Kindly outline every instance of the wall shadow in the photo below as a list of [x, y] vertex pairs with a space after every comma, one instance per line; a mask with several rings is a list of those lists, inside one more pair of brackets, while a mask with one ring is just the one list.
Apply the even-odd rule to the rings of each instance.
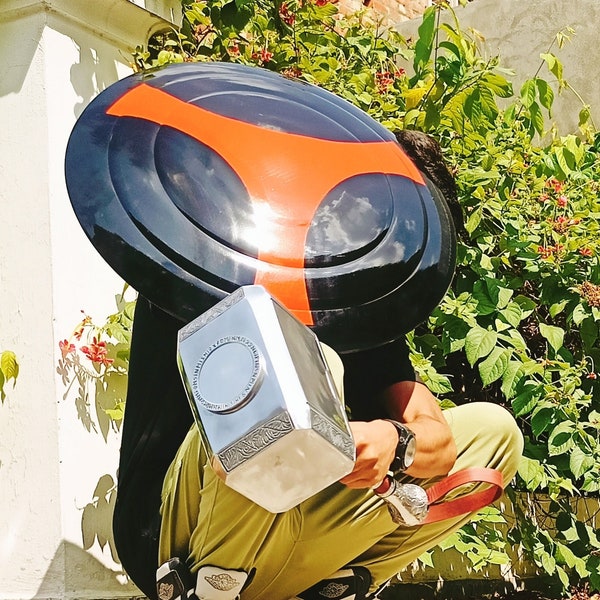
[[79, 61], [73, 64], [70, 69], [70, 79], [74, 91], [81, 99], [74, 107], [74, 116], [78, 118], [85, 108], [97, 94], [119, 79], [115, 61], [126, 63], [125, 57], [118, 54], [112, 49], [99, 47], [107, 44], [101, 42], [95, 47], [91, 47], [85, 36], [73, 30], [70, 34], [74, 43], [77, 47], [79, 55]]
[[122, 571], [113, 571], [105, 566], [88, 552], [68, 541], [63, 541], [56, 552], [35, 595], [32, 600], [48, 600], [62, 597], [67, 598], [80, 598], [143, 599], [147, 598], [125, 577]]
[[112, 530], [112, 520], [117, 496], [116, 489], [116, 483], [111, 475], [107, 474], [100, 477], [95, 489], [92, 501], [85, 506], [82, 513], [81, 526], [83, 546], [83, 550], [90, 550], [96, 542], [102, 551], [108, 550], [114, 563], [120, 564]]

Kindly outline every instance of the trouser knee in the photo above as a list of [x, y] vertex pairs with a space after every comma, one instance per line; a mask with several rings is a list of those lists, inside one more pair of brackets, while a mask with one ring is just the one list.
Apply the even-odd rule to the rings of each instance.
[[497, 405], [493, 405], [494, 407], [492, 416], [495, 430], [499, 439], [506, 457], [505, 463], [502, 469], [505, 479], [505, 485], [515, 476], [522, 456], [524, 445], [523, 435], [515, 419], [509, 411]]
[[488, 466], [502, 470], [505, 486], [513, 478], [517, 471], [523, 450], [523, 436], [516, 421], [510, 412], [503, 407], [492, 403], [474, 403], [467, 406], [471, 413], [467, 419], [473, 446], [487, 456]]

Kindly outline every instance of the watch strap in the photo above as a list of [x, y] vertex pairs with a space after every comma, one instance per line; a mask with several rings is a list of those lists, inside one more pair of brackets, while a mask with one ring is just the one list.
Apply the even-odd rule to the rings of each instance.
[[411, 438], [414, 438], [414, 433], [405, 425], [397, 421], [390, 419], [383, 419], [394, 425], [398, 434], [399, 439], [396, 447], [395, 456], [390, 466], [390, 470], [395, 473], [399, 473], [405, 471], [410, 465], [406, 465], [406, 451], [407, 445]]

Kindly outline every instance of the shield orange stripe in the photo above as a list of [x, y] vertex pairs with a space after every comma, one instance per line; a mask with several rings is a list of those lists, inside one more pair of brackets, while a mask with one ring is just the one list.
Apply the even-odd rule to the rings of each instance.
[[246, 187], [256, 210], [255, 240], [260, 265], [254, 282], [263, 286], [306, 324], [313, 324], [303, 272], [306, 236], [315, 212], [327, 193], [342, 181], [359, 174], [374, 173], [400, 175], [422, 184], [424, 179], [396, 142], [348, 142], [327, 140], [279, 131], [218, 114], [188, 103], [148, 84], [140, 84], [116, 100], [107, 111], [109, 115], [134, 117], [171, 127], [189, 135], [209, 147], [223, 158], [237, 174]]

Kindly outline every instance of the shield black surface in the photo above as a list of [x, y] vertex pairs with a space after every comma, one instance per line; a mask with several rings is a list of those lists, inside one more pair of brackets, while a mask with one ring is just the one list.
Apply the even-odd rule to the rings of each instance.
[[452, 278], [455, 260], [455, 233], [445, 201], [436, 187], [424, 177], [396, 142], [393, 134], [356, 107], [321, 88], [285, 78], [267, 70], [228, 63], [185, 63], [122, 79], [99, 95], [84, 111], [71, 134], [66, 157], [67, 186], [76, 215], [94, 246], [121, 277], [154, 303], [186, 322], [191, 320], [242, 285], [260, 284], [338, 352], [356, 351], [387, 343], [414, 327], [440, 302]]

